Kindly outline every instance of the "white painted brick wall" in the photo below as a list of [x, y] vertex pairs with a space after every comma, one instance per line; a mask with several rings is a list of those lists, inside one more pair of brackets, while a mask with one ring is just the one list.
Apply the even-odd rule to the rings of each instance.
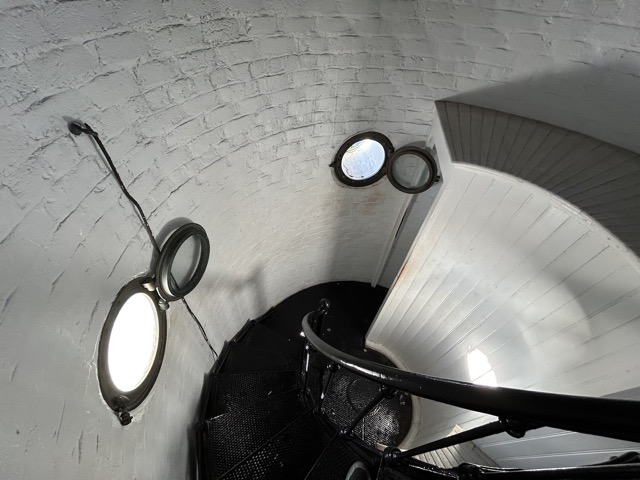
[[0, 292], [0, 418], [0, 476], [4, 478], [184, 478], [187, 464], [186, 427], [190, 424], [204, 372], [210, 367], [209, 353], [179, 306], [172, 307], [168, 351], [157, 387], [133, 426], [122, 430], [99, 398], [94, 364], [100, 328], [115, 293], [131, 276], [147, 270], [152, 253], [135, 216], [87, 138], [73, 138], [67, 133], [65, 117], [84, 119], [100, 132], [125, 180], [144, 207], [156, 232], [172, 218], [186, 216], [205, 225], [212, 241], [212, 258], [206, 278], [190, 299], [217, 347], [246, 320], [307, 285], [338, 279], [370, 281], [402, 198], [385, 182], [359, 192], [336, 185], [327, 166], [341, 142], [356, 131], [375, 128], [390, 136], [397, 146], [428, 137], [434, 115], [433, 100], [456, 94], [473, 95], [489, 106], [555, 123], [639, 151], [640, 141], [635, 133], [640, 9], [632, 0], [594, 2], [501, 0], [494, 2], [310, 0], [298, 6], [294, 1], [232, 2], [193, 0], [166, 2], [7, 0], [0, 9], [0, 143], [2, 147], [0, 253], [3, 276]]

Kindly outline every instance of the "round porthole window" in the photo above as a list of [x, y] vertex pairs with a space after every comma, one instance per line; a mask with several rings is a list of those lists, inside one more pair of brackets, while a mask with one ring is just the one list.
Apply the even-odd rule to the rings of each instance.
[[437, 167], [435, 161], [429, 152], [421, 148], [409, 146], [398, 149], [390, 158], [387, 168], [387, 175], [391, 183], [399, 190], [406, 193], [420, 193], [425, 191], [430, 188], [437, 179]]
[[389, 139], [381, 133], [375, 132], [366, 132], [350, 137], [339, 149], [331, 165], [334, 169], [336, 176], [341, 183], [354, 187], [366, 186], [375, 183], [385, 175], [387, 161], [394, 148]]
[[158, 291], [162, 298], [168, 301], [175, 301], [190, 293], [197, 285], [204, 275], [208, 262], [210, 251], [210, 245], [209, 240], [203, 227], [194, 223], [189, 223], [177, 229], [168, 239], [163, 246], [156, 267], [156, 275]]
[[142, 284], [143, 279], [135, 279], [121, 289], [111, 307], [101, 334], [98, 355], [98, 374], [100, 386], [104, 399], [111, 408], [117, 412], [129, 411], [138, 406], [150, 391], [158, 375], [164, 354], [166, 339], [166, 313], [158, 307], [159, 298], [156, 292], [147, 290]]

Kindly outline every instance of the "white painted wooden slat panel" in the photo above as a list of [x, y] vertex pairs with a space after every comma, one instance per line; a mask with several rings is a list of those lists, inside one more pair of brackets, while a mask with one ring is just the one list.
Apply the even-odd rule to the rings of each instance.
[[[553, 186], [552, 192], [563, 192], [570, 204], [527, 182], [480, 167], [451, 163], [444, 166], [450, 173], [430, 218], [419, 234], [399, 276], [368, 335], [368, 342], [391, 350], [406, 368], [424, 373], [468, 381], [467, 352], [478, 348], [488, 357], [500, 385], [602, 397], [640, 384], [640, 366], [636, 360], [640, 342], [640, 269], [637, 257], [598, 223], [575, 208], [584, 205], [595, 218], [608, 220], [607, 226], [631, 248], [640, 229], [631, 220], [639, 217], [634, 189], [639, 156], [579, 134], [499, 112], [448, 103], [438, 106], [450, 145], [437, 148], [463, 160]], [[487, 439], [476, 442], [504, 466], [557, 466], [604, 460], [621, 449], [640, 448], [633, 444], [575, 435], [538, 436], [517, 444]], [[446, 435], [455, 423], [467, 430], [494, 418], [425, 400], [418, 401], [423, 418], [413, 444]]]
[[403, 264], [407, 254], [410, 250], [413, 242], [424, 222], [433, 204], [442, 184], [438, 182], [428, 190], [420, 194], [414, 195], [410, 205], [395, 238], [393, 246], [378, 284], [388, 287], [392, 285]]
[[[382, 308], [386, 318], [401, 318], [411, 302], [419, 293], [420, 289], [418, 284], [401, 281], [406, 276], [425, 278], [424, 264], [429, 256], [424, 254], [428, 252], [437, 245], [441, 235], [444, 233], [445, 227], [458, 204], [457, 192], [452, 193], [446, 186], [450, 183], [454, 183], [460, 188], [467, 188], [475, 176], [474, 172], [468, 171], [455, 172], [452, 178], [445, 180], [440, 198], [434, 206], [430, 221], [423, 228], [419, 235], [425, 240], [420, 243], [420, 250], [424, 253], [420, 259], [413, 261], [410, 253], [398, 277], [393, 290], [399, 295], [386, 301]], [[385, 337], [393, 337], [393, 331], [397, 324], [391, 320], [387, 322], [375, 322], [370, 331], [370, 335], [375, 336], [380, 335], [383, 331]], [[403, 301], [395, 301], [394, 299], [401, 299]]]
[[[464, 263], [457, 253], [472, 248], [478, 234], [486, 223], [492, 212], [491, 206], [484, 212], [478, 212], [470, 217], [469, 221], [465, 222], [465, 231], [458, 232], [454, 242], [456, 253], [451, 255], [443, 254], [440, 258], [447, 261], [439, 263], [431, 272], [431, 278], [430, 283], [435, 287], [430, 293], [423, 291], [420, 299], [415, 301], [407, 314], [413, 318], [429, 319], [432, 314], [430, 310], [438, 308], [441, 302], [445, 300], [447, 294], [456, 283], [456, 271], [463, 267]], [[498, 205], [503, 199], [509, 187], [499, 188], [491, 184], [489, 188], [482, 196], [487, 205]], [[411, 340], [416, 332], [414, 328], [407, 331], [399, 338], [406, 342]], [[467, 242], [460, 242], [463, 238]], [[419, 330], [423, 325], [418, 325]]]
[[[604, 395], [640, 382], [634, 351], [640, 342], [640, 324], [636, 318], [640, 309], [640, 274], [627, 255], [598, 225], [576, 215], [572, 208], [527, 184], [473, 168], [473, 176], [459, 175], [468, 182], [446, 185], [447, 193], [440, 199], [456, 205], [440, 211], [420, 234], [405, 267], [402, 279], [413, 283], [396, 297], [398, 290], [392, 290], [368, 338], [371, 342], [384, 345], [400, 356], [404, 365], [411, 370], [455, 379], [469, 380], [465, 355], [476, 347], [488, 356], [500, 385], [577, 394]], [[415, 441], [430, 440], [449, 431], [453, 423], [469, 429], [492, 418], [432, 402], [420, 402], [425, 421]], [[515, 454], [505, 458], [505, 465], [512, 465], [521, 457]], [[585, 456], [568, 455], [567, 462]], [[384, 313], [395, 302], [396, 308]]]
[[[630, 248], [640, 254], [640, 229], [637, 229], [640, 198], [637, 188], [640, 183], [640, 155], [579, 133], [510, 114], [453, 102], [437, 102], [437, 108], [440, 115], [448, 120], [442, 124], [455, 162], [479, 165], [519, 177], [560, 196], [593, 217], [614, 233]], [[470, 142], [479, 133], [467, 130], [477, 129], [481, 125], [480, 138]]]

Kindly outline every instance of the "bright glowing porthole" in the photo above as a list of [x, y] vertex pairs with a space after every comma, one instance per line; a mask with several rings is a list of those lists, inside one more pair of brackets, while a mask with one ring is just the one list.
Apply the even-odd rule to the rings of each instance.
[[124, 392], [129, 392], [140, 386], [150, 372], [158, 348], [159, 330], [158, 314], [152, 299], [147, 293], [136, 293], [127, 299], [120, 309], [114, 322], [108, 342], [107, 363], [110, 376], [116, 388]]
[[467, 354], [467, 362], [470, 380], [475, 384], [490, 386], [497, 386], [497, 381], [495, 373], [486, 355], [478, 349], [475, 349]]
[[138, 406], [150, 392], [158, 375], [164, 354], [166, 339], [166, 313], [158, 307], [159, 295], [154, 291], [150, 291], [143, 287], [140, 279], [135, 279], [124, 287], [117, 295], [104, 324], [100, 340], [98, 355], [98, 377], [102, 394], [108, 405], [116, 412], [130, 411]]

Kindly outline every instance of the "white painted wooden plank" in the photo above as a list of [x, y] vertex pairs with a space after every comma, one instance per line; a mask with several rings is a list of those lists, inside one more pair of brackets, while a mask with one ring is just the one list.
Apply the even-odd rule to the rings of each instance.
[[457, 467], [461, 463], [463, 462], [458, 451], [455, 447], [451, 447], [440, 449], [438, 452], [442, 454], [446, 459], [449, 464], [453, 467]]
[[[539, 252], [539, 262], [535, 263], [531, 261], [529, 252], [531, 247], [516, 250], [513, 258], [503, 257], [508, 259], [507, 266], [498, 265], [494, 272], [498, 272], [499, 277], [494, 282], [493, 273], [485, 274], [489, 285], [494, 285], [498, 288], [493, 288], [477, 309], [473, 311], [465, 323], [474, 326], [467, 335], [467, 343], [476, 344], [482, 338], [482, 333], [478, 334], [475, 330], [483, 328], [483, 320], [493, 313], [503, 304], [507, 308], [512, 308], [511, 303], [504, 303], [504, 299], [508, 298], [530, 277], [532, 270], [540, 270], [553, 259], [554, 243], [564, 247], [568, 241], [562, 234], [568, 227], [560, 228], [564, 225], [569, 225], [566, 220], [556, 209], [554, 221], [544, 224], [539, 224], [542, 234], [533, 238], [544, 239], [534, 250]], [[430, 340], [426, 337], [420, 345]], [[524, 239], [526, 243], [530, 243], [531, 239]], [[523, 264], [529, 268], [522, 269]]]
[[503, 138], [499, 149], [497, 152], [493, 161], [494, 168], [501, 171], [505, 171], [505, 164], [510, 164], [511, 153], [511, 149], [516, 139], [519, 135], [524, 123], [526, 123], [522, 117], [510, 115], [503, 134]]
[[511, 166], [507, 172], [519, 177], [524, 178], [524, 169], [527, 168], [535, 154], [548, 139], [554, 129], [550, 126], [544, 123], [536, 122], [536, 126], [530, 137], [525, 144], [520, 154], [516, 157], [512, 158], [510, 162]]
[[637, 154], [606, 144], [602, 144], [597, 150], [593, 152], [585, 158], [584, 165], [579, 168], [573, 168], [571, 171], [571, 176], [562, 181], [560, 185], [554, 183], [550, 183], [550, 187], [561, 196], [572, 195], [581, 191], [584, 185], [588, 185], [600, 182], [602, 178], [607, 172], [614, 171], [621, 165], [627, 162], [637, 162]]
[[451, 153], [455, 161], [458, 161], [463, 158], [460, 140], [461, 136], [459, 118], [459, 113], [458, 104], [450, 102], [445, 102], [445, 114], [446, 126], [448, 127], [450, 134], [448, 138], [451, 149]]
[[[432, 249], [436, 246], [449, 221], [460, 201], [457, 191], [451, 188], [452, 183], [457, 188], [467, 189], [475, 176], [474, 172], [458, 170], [454, 173], [448, 183], [444, 187], [443, 193], [439, 200], [435, 203], [431, 220], [421, 233], [421, 237], [426, 240], [416, 245], [407, 260], [400, 275], [402, 277], [413, 277], [419, 275], [423, 270], [424, 264], [428, 259]], [[401, 315], [397, 310], [400, 305], [406, 305], [407, 301], [415, 296], [418, 285], [411, 282], [397, 282], [393, 296], [383, 306], [378, 317], [383, 318]]]
[[[481, 232], [458, 260], [456, 267], [450, 274], [451, 288], [443, 301], [439, 305], [431, 301], [428, 309], [423, 308], [418, 316], [424, 319], [433, 316], [442, 320], [432, 324], [430, 335], [435, 345], [439, 345], [445, 333], [452, 328], [452, 314], [458, 311], [460, 305], [468, 295], [473, 293], [481, 280], [476, 274], [479, 262], [490, 257], [489, 251], [496, 243], [492, 241], [492, 237], [505, 228], [529, 198], [524, 192], [520, 192], [519, 198], [510, 188], [501, 201], [500, 208], [501, 214], [492, 216]], [[407, 343], [407, 348], [411, 348], [411, 344], [418, 339], [418, 335], [411, 338]], [[425, 361], [430, 361], [434, 358], [425, 357]]]
[[[431, 249], [426, 261], [422, 264], [419, 276], [423, 278], [432, 277], [439, 274], [443, 266], [442, 262], [449, 258], [448, 253], [454, 246], [460, 230], [477, 209], [478, 203], [472, 199], [484, 196], [494, 180], [485, 176], [474, 175], [473, 179], [465, 190], [467, 194], [462, 196], [448, 220], [447, 225], [452, 228], [444, 228], [437, 242]], [[414, 318], [420, 308], [425, 297], [428, 297], [430, 293], [421, 288], [415, 290], [410, 299], [406, 294], [404, 300], [405, 304], [398, 307], [395, 314]], [[404, 334], [398, 334], [395, 340], [400, 340]], [[388, 348], [393, 348], [395, 344], [390, 344]], [[435, 282], [430, 282], [429, 285], [435, 286]]]
[[573, 177], [573, 172], [579, 168], [592, 158], [596, 157], [590, 157], [594, 152], [598, 152], [602, 150], [603, 143], [595, 139], [581, 136], [577, 136], [576, 143], [563, 150], [563, 154], [556, 159], [549, 159], [545, 169], [535, 178], [531, 180], [538, 185], [546, 187], [548, 190], [553, 191], [550, 185], [558, 182], [558, 179], [565, 181]]
[[471, 114], [470, 107], [465, 104], [457, 104], [458, 108], [459, 137], [460, 151], [461, 156], [457, 158], [457, 161], [468, 163], [472, 161], [471, 142]]
[[470, 157], [469, 162], [482, 165], [483, 158], [482, 156], [483, 140], [482, 136], [483, 128], [483, 122], [484, 118], [483, 113], [485, 109], [473, 106], [470, 106], [470, 151], [469, 153]]
[[514, 137], [509, 150], [506, 154], [501, 166], [501, 170], [507, 172], [512, 172], [514, 168], [515, 164], [522, 155], [526, 155], [527, 151], [525, 150], [528, 143], [540, 124], [538, 122], [522, 119], [522, 121], [519, 129], [517, 133]]
[[[495, 441], [496, 437], [480, 440], [483, 451], [502, 464], [505, 459], [552, 456], [556, 457], [567, 445], [571, 445], [571, 453], [591, 454], [600, 453], [604, 451], [621, 453], [629, 451], [637, 451], [640, 445], [636, 443], [610, 439], [603, 439], [599, 437], [558, 431], [542, 436], [526, 438], [536, 431], [528, 433], [524, 439], [515, 439], [500, 435], [500, 441]], [[572, 459], [564, 459], [566, 467], [570, 465]], [[550, 429], [542, 429], [546, 431], [553, 431]]]
[[444, 468], [451, 468], [458, 465], [453, 465], [450, 461], [449, 459], [442, 450], [434, 450], [436, 451], [431, 452], [433, 456], [441, 467]]
[[[525, 178], [532, 183], [543, 186], [543, 183], [538, 179], [550, 170], [549, 169], [564, 163], [565, 159], [578, 149], [585, 141], [585, 137], [574, 132], [564, 131], [564, 137], [561, 142], [557, 143], [552, 149], [547, 152], [546, 156], [532, 166]], [[560, 135], [562, 130], [557, 130]]]
[[487, 157], [487, 166], [494, 167], [497, 156], [503, 142], [505, 136], [504, 133], [509, 123], [513, 116], [502, 112], [496, 112], [496, 118], [490, 141], [490, 146]]
[[533, 151], [531, 156], [528, 161], [518, 173], [521, 178], [529, 178], [544, 161], [549, 158], [555, 148], [562, 144], [566, 140], [569, 135], [567, 131], [560, 129], [551, 129], [549, 133], [545, 138], [544, 142], [538, 145], [538, 147]]
[[571, 466], [590, 465], [608, 460], [611, 456], [616, 456], [625, 452], [617, 450], [603, 450], [605, 451], [582, 453], [564, 452], [560, 454], [535, 457], [510, 457], [497, 459], [500, 465], [507, 468], [513, 467], [534, 469], [543, 468], [554, 468], [566, 466]]
[[415, 310], [406, 312], [418, 321], [412, 323], [412, 328], [408, 329], [402, 337], [403, 342], [396, 344], [401, 348], [413, 339], [418, 332], [427, 324], [430, 331], [437, 328], [438, 324], [428, 323], [440, 305], [455, 289], [459, 279], [464, 274], [465, 264], [462, 258], [466, 252], [476, 244], [478, 236], [482, 234], [488, 223], [493, 217], [496, 210], [503, 202], [510, 188], [507, 184], [491, 184], [483, 196], [481, 197], [486, 208], [470, 217], [456, 236], [457, 240], [451, 252], [447, 257], [449, 261], [438, 264], [432, 272], [429, 282], [434, 288], [429, 292], [423, 289], [421, 293], [422, 298], [414, 303]]
[[483, 118], [481, 139], [482, 137], [479, 165], [486, 166], [490, 160], [489, 153], [491, 146], [491, 141], [492, 133], [495, 127], [497, 111], [484, 109]]
[[[480, 286], [492, 269], [509, 248], [515, 244], [519, 238], [528, 234], [528, 230], [545, 211], [546, 205], [530, 200], [531, 196], [527, 196], [515, 213], [506, 219], [510, 228], [503, 230], [501, 222], [497, 224], [495, 232], [487, 238], [484, 244], [486, 248], [478, 252], [478, 256], [473, 265], [473, 272], [486, 272], [482, 275], [473, 274], [468, 277], [471, 287], [463, 294], [460, 301], [453, 310], [449, 312], [447, 322], [444, 326], [445, 331], [442, 337], [434, 336], [435, 332], [431, 332], [430, 336], [434, 341], [433, 352], [435, 357], [425, 357], [425, 361], [431, 364], [441, 355], [445, 347], [450, 347], [449, 337], [457, 344], [464, 339], [464, 333], [455, 330], [462, 326], [463, 329], [469, 328], [468, 318], [478, 306], [493, 290], [492, 285], [482, 294]], [[500, 237], [500, 231], [504, 231], [504, 237], [505, 247], [495, 240]], [[510, 194], [515, 195], [516, 190], [511, 190]], [[517, 204], [516, 200], [512, 204]]]

